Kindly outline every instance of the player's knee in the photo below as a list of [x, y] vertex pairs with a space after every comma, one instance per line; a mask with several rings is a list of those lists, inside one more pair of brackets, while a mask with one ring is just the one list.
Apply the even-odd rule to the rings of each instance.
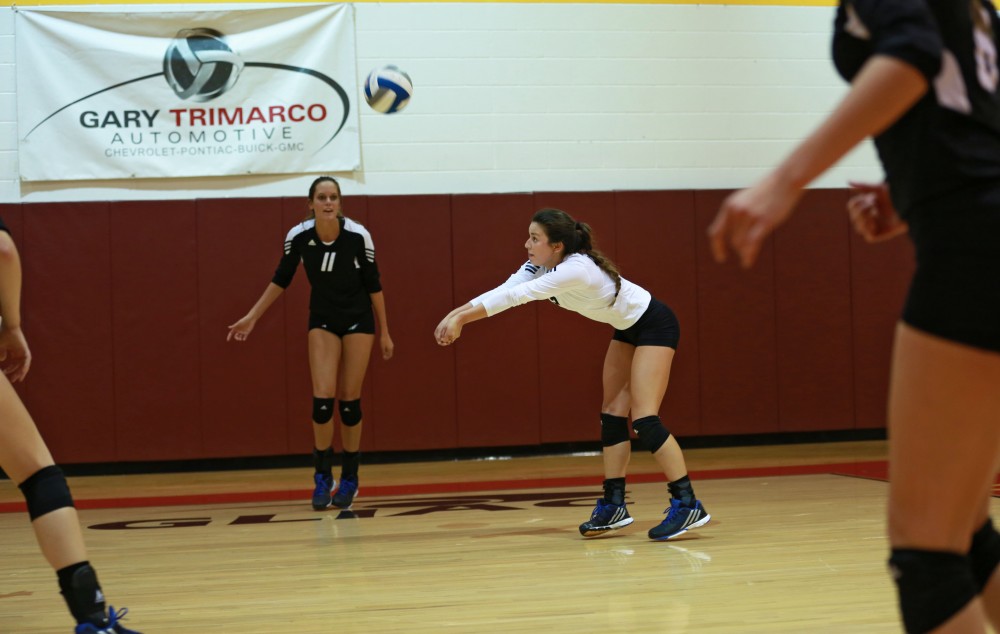
[[602, 412], [600, 415], [601, 425], [601, 437], [603, 446], [608, 447], [630, 441], [629, 431], [627, 417], [614, 415]]
[[977, 593], [972, 571], [968, 558], [957, 553], [911, 549], [893, 549], [889, 561], [890, 570], [897, 585], [900, 609], [906, 633], [923, 633], [931, 631], [944, 624], [974, 599]]
[[362, 421], [361, 399], [356, 400], [348, 401], [341, 400], [339, 407], [340, 415], [342, 424], [351, 427], [358, 425]]
[[39, 470], [30, 476], [23, 482], [19, 486], [26, 500], [30, 518], [33, 522], [37, 518], [61, 508], [74, 506], [73, 500], [63, 472], [57, 465], [50, 465]]
[[1000, 562], [1000, 533], [995, 528], [991, 520], [987, 519], [984, 525], [973, 535], [972, 542], [968, 556], [972, 567], [973, 575], [978, 590], [980, 594], [987, 584], [997, 566]]
[[323, 398], [313, 397], [313, 407], [312, 418], [315, 423], [320, 424], [326, 424], [332, 419], [334, 412], [334, 405], [335, 399], [331, 398]]
[[654, 453], [666, 442], [669, 437], [670, 433], [665, 427], [659, 417], [654, 415], [641, 418], [633, 421], [632, 426], [642, 445], [644, 447], [652, 453]]

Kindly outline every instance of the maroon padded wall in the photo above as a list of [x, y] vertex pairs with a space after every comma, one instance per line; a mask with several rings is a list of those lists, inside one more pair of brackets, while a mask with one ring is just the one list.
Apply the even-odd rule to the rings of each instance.
[[[313, 393], [309, 368], [307, 343], [310, 287], [304, 271], [300, 265], [291, 284], [283, 293], [284, 337], [284, 351], [286, 400], [287, 432], [286, 439], [290, 453], [308, 453], [313, 446], [313, 438], [311, 417]], [[308, 212], [307, 198], [305, 192], [301, 197], [283, 199], [281, 206], [281, 236], [272, 236], [272, 243], [266, 253], [272, 275], [282, 255], [284, 238], [293, 227], [304, 220]], [[269, 275], [266, 280], [261, 280], [262, 292], [264, 283], [270, 281]], [[359, 206], [364, 208], [363, 201]], [[362, 221], [352, 214], [355, 219]]]
[[774, 235], [775, 329], [777, 337], [777, 373], [778, 427], [780, 431], [810, 431], [835, 429], [844, 421], [852, 419], [854, 410], [849, 227], [843, 212], [847, 198], [846, 192], [810, 191], [802, 200], [796, 213]]
[[[541, 440], [540, 410], [541, 404], [537, 302], [467, 325], [457, 344], [448, 349], [455, 356], [456, 370], [455, 396], [457, 405], [459, 447], [537, 445]], [[525, 263], [528, 220], [535, 209], [531, 194], [454, 196], [452, 203], [454, 301], [449, 305], [437, 307], [439, 320], [452, 309], [501, 284]]]
[[286, 320], [283, 308], [284, 297], [280, 297], [261, 318], [245, 342], [226, 341], [228, 326], [247, 313], [270, 282], [288, 229], [282, 221], [282, 201], [274, 199], [216, 199], [197, 201], [198, 234], [200, 367], [201, 371], [202, 442], [204, 455], [216, 457], [281, 454], [288, 451], [285, 339]]
[[773, 239], [763, 245], [754, 268], [744, 270], [731, 256], [725, 264], [716, 264], [703, 237], [727, 192], [701, 191], [695, 193], [698, 272], [698, 311], [702, 418], [700, 431], [704, 434], [736, 434], [778, 432], [777, 349]]
[[699, 339], [698, 298], [696, 241], [702, 237], [696, 234], [693, 192], [657, 191], [653, 192], [617, 192], [615, 196], [617, 245], [617, 263], [623, 276], [645, 288], [674, 311], [680, 324], [681, 338], [674, 358], [669, 385], [660, 413], [665, 425], [680, 438], [700, 434]]
[[159, 201], [155, 202], [114, 202], [110, 207], [111, 305], [112, 309], [114, 377], [114, 418], [117, 437], [117, 455], [133, 460], [158, 460], [201, 457], [203, 453], [202, 435], [201, 394], [197, 237], [197, 214], [195, 201]]
[[[457, 344], [443, 349], [433, 342], [433, 328], [450, 309], [501, 283], [525, 261], [524, 243], [531, 214], [542, 206], [562, 207], [593, 226], [600, 247], [624, 273], [672, 307], [681, 321], [682, 336], [661, 416], [679, 437], [883, 427], [892, 333], [913, 267], [912, 249], [905, 239], [872, 246], [853, 235], [843, 210], [846, 191], [808, 191], [797, 214], [766, 243], [753, 270], [713, 262], [704, 235], [726, 191], [657, 191], [345, 198], [345, 213], [370, 229], [376, 248], [397, 355], [384, 362], [376, 344], [364, 390], [365, 452], [521, 445], [598, 440], [602, 365], [611, 329], [546, 302], [535, 302], [470, 325]], [[244, 315], [267, 287], [281, 254], [285, 234], [307, 211], [303, 198], [0, 205], [0, 212], [18, 244], [24, 267], [23, 316], [35, 360], [26, 383], [17, 386], [60, 463], [138, 461], [309, 453], [311, 394], [306, 345], [309, 286], [303, 271], [261, 319], [247, 343], [226, 342], [227, 326]]]
[[366, 412], [371, 411], [374, 424], [367, 428], [366, 450], [414, 450], [458, 447], [458, 432], [456, 416], [454, 348], [441, 348], [434, 342], [433, 331], [438, 322], [455, 303], [451, 283], [453, 274], [450, 196], [392, 196], [368, 198], [369, 228], [372, 234], [386, 299], [390, 330], [396, 346], [394, 358], [386, 362], [375, 353], [369, 372], [373, 393], [371, 406], [365, 405]]
[[119, 459], [117, 423], [115, 419], [114, 348], [109, 202], [95, 203], [59, 203], [25, 206], [21, 244], [23, 276], [22, 308], [23, 324], [33, 355], [33, 363], [25, 384], [28, 404], [34, 419], [55, 456], [76, 461], [107, 462]]

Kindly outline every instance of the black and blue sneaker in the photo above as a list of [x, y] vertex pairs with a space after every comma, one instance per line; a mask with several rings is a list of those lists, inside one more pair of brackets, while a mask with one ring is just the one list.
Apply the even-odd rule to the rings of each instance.
[[355, 498], [358, 492], [358, 481], [356, 476], [341, 477], [340, 485], [333, 497], [332, 502], [335, 507], [342, 509], [349, 509], [352, 505]]
[[579, 530], [581, 535], [589, 537], [599, 535], [622, 528], [632, 523], [633, 519], [628, 512], [625, 504], [617, 505], [598, 498], [596, 506], [592, 513], [590, 520], [580, 525]]
[[108, 614], [104, 624], [82, 623], [77, 625], [73, 634], [141, 634], [140, 632], [126, 628], [119, 622], [127, 613], [129, 609], [125, 608], [117, 612], [113, 608], [109, 606]]
[[332, 492], [335, 485], [335, 481], [332, 475], [327, 475], [320, 473], [316, 473], [314, 477], [315, 481], [315, 488], [312, 497], [312, 505], [315, 510], [323, 510], [331, 506], [332, 498]]
[[680, 499], [671, 499], [669, 508], [665, 510], [667, 517], [658, 525], [649, 530], [648, 535], [650, 539], [659, 541], [671, 539], [691, 529], [700, 527], [708, 523], [711, 517], [704, 508], [700, 501], [695, 501], [694, 506], [683, 506]]

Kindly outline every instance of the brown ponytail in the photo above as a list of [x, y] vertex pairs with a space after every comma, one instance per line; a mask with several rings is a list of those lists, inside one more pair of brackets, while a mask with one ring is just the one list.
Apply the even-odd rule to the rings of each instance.
[[612, 261], [595, 248], [595, 242], [592, 228], [586, 223], [577, 221], [564, 211], [551, 208], [544, 208], [534, 214], [532, 221], [543, 228], [550, 243], [563, 243], [566, 254], [576, 253], [585, 254], [604, 272], [614, 281], [617, 295], [621, 287], [621, 277], [617, 267]]

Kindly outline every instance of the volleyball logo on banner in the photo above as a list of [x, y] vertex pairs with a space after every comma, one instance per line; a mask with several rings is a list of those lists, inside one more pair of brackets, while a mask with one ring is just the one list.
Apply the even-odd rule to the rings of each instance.
[[178, 97], [204, 103], [219, 96], [233, 87], [243, 69], [243, 60], [228, 45], [223, 34], [212, 29], [205, 28], [183, 29], [171, 43], [166, 52], [163, 63], [164, 73], [168, 83]]
[[54, 181], [355, 171], [361, 167], [357, 99], [344, 88], [357, 85], [353, 5], [298, 6], [211, 12], [142, 12], [142, 20], [109, 11], [19, 10], [15, 16], [20, 179], [27, 181]]

